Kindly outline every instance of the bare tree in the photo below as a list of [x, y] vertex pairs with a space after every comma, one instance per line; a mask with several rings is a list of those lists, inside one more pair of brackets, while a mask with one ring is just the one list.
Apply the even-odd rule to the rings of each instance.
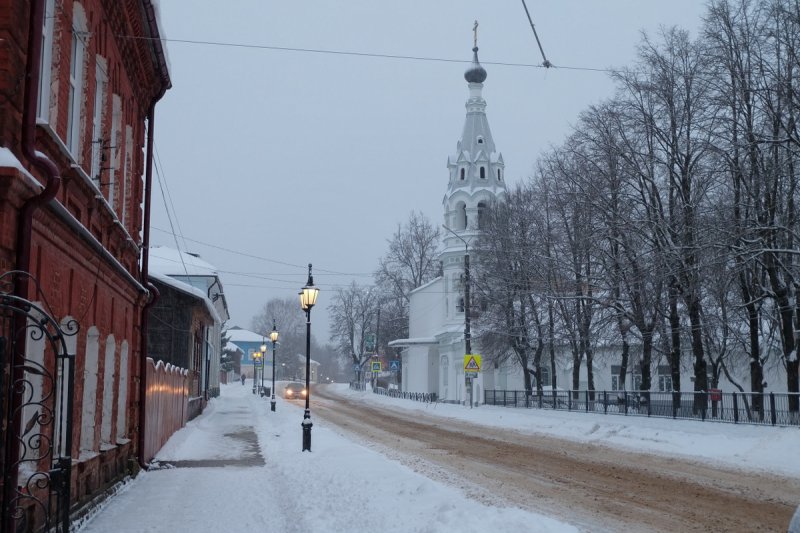
[[370, 286], [359, 286], [353, 281], [350, 286], [338, 289], [328, 308], [331, 320], [331, 338], [340, 354], [352, 362], [356, 380], [361, 381], [363, 365], [374, 353], [366, 350], [367, 335], [377, 333], [378, 300], [376, 287]]

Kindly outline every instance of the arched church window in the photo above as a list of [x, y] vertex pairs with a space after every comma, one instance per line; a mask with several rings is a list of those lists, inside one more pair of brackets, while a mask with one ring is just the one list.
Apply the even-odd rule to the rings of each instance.
[[465, 170], [466, 169], [462, 168], [460, 170], [460, 179], [463, 180], [465, 179]]
[[458, 230], [462, 230], [466, 229], [467, 225], [466, 204], [460, 201], [456, 206], [455, 220], [454, 229]]
[[486, 171], [485, 167], [481, 166], [480, 169], [480, 178], [482, 179], [486, 179]]
[[502, 180], [501, 175], [501, 170], [499, 169], [497, 169], [497, 180], [500, 181]]
[[477, 139], [477, 143], [479, 144], [483, 144], [483, 142], [484, 142], [482, 137], [478, 137]]
[[464, 298], [460, 297], [458, 300], [456, 308], [457, 312], [462, 313], [464, 312], [465, 308]]
[[479, 202], [477, 206], [478, 210], [478, 229], [485, 229], [488, 205], [484, 202]]

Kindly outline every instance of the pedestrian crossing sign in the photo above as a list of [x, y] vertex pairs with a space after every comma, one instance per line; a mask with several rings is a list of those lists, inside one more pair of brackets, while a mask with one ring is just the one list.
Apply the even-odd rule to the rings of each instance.
[[481, 355], [477, 354], [468, 354], [464, 356], [464, 372], [480, 372], [481, 366]]

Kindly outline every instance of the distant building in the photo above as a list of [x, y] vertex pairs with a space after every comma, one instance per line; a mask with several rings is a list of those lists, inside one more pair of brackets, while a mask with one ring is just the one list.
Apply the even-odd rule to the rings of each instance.
[[224, 323], [230, 318], [222, 284], [216, 268], [194, 254], [179, 251], [172, 248], [155, 246], [151, 248], [149, 276], [159, 289], [165, 289], [150, 309], [151, 318], [148, 322], [148, 355], [155, 360], [160, 359], [189, 370], [193, 381], [189, 396], [206, 399], [219, 395], [219, 374], [221, 354], [221, 334]]
[[256, 359], [253, 355], [257, 352], [260, 352], [262, 344], [266, 343], [268, 355], [264, 361], [265, 376], [269, 376], [270, 382], [272, 374], [272, 349], [271, 342], [264, 336], [254, 332], [233, 325], [227, 332], [231, 341], [241, 348], [243, 355], [241, 361], [241, 374], [244, 374], [247, 378], [251, 378], [255, 375], [256, 367]]

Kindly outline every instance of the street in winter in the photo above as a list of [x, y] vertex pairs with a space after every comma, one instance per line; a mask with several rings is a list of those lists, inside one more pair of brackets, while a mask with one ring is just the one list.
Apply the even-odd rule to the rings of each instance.
[[262, 0], [0, 0], [0, 533], [231, 531], [327, 532], [576, 531], [800, 531], [800, 76], [800, 0], [407, 1], [321, 0], [311, 3]]
[[[81, 533], [196, 531], [272, 531], [429, 532], [509, 530], [539, 532], [596, 531], [680, 531], [691, 527], [717, 531], [780, 530], [794, 511], [790, 503], [800, 498], [800, 463], [789, 460], [797, 446], [797, 428], [770, 428], [524, 409], [427, 404], [351, 390], [341, 384], [322, 388], [323, 398], [313, 400], [313, 452], [301, 452], [302, 402], [279, 401], [275, 412], [270, 412], [267, 400], [252, 394], [249, 386], [225, 385], [203, 414], [174, 435], [158, 454], [151, 470], [129, 481], [81, 523]], [[355, 406], [369, 417], [410, 419], [446, 428], [468, 445], [478, 434], [502, 451], [504, 437], [497, 432], [516, 434], [516, 441], [540, 440], [557, 447], [554, 452], [567, 455], [572, 448], [592, 452], [584, 467], [610, 469], [605, 486], [617, 493], [618, 505], [615, 509], [599, 498], [572, 494], [586, 489], [564, 485], [587, 483], [580, 472], [563, 472], [565, 479], [547, 479], [548, 465], [540, 465], [539, 474], [527, 474], [545, 489], [522, 492], [497, 487], [501, 478], [517, 484], [503, 458], [484, 457], [477, 465], [472, 455], [454, 456], [445, 447], [397, 446], [401, 438], [371, 434], [369, 420], [352, 418], [339, 425], [328, 420], [330, 412]], [[661, 493], [661, 502], [649, 501], [653, 491], [621, 487], [617, 480], [628, 471], [635, 472], [641, 483], [657, 486], [680, 486], [687, 494]], [[605, 474], [596, 472], [594, 482], [601, 482]], [[581, 508], [572, 507], [574, 498], [580, 498]], [[733, 507], [718, 507], [726, 498]], [[497, 478], [484, 469], [497, 469]], [[709, 502], [696, 501], [701, 493]]]

